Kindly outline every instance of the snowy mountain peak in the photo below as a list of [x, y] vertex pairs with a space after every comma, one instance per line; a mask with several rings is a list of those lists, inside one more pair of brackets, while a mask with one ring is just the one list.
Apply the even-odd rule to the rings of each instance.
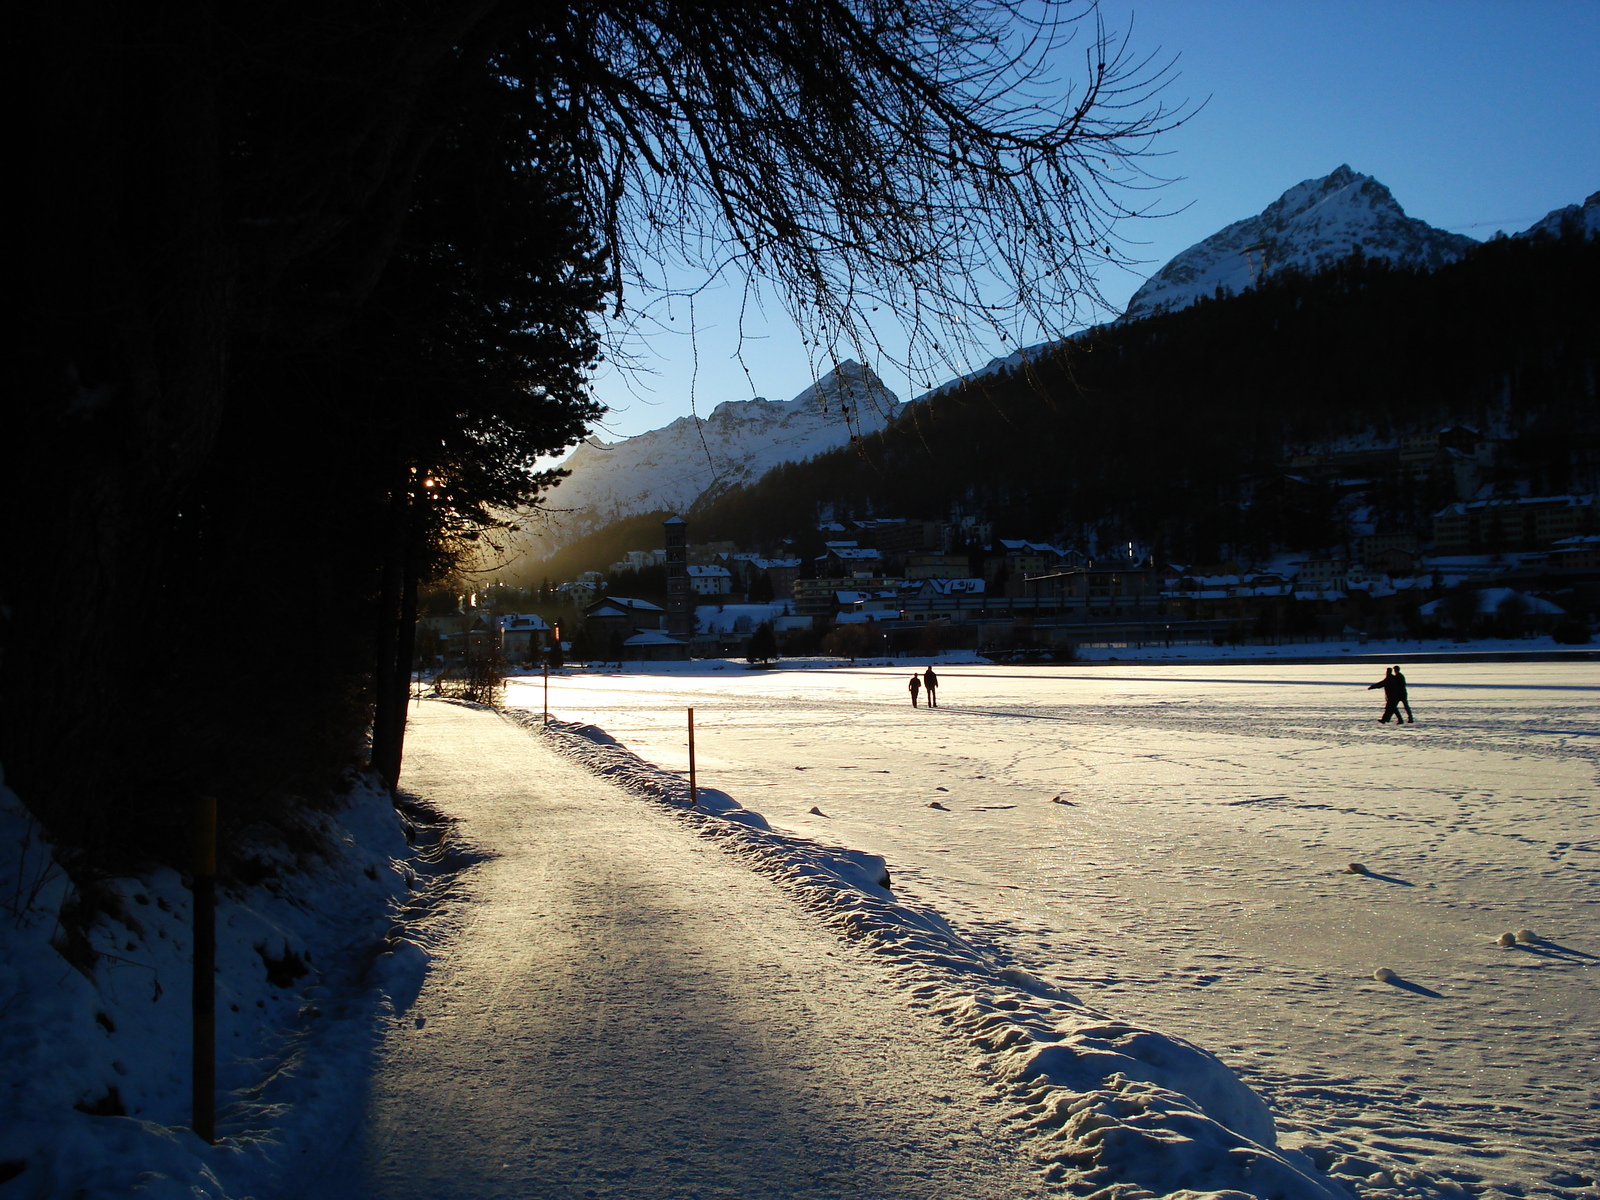
[[851, 421], [862, 415], [870, 421], [870, 412], [876, 410], [886, 411], [898, 402], [870, 368], [853, 360], [847, 360], [789, 401], [775, 402], [762, 397], [739, 401], [726, 401], [717, 405], [707, 419], [708, 423], [724, 423], [763, 419], [775, 410], [784, 410], [790, 414], [806, 412], [816, 415], [839, 417]]
[[1587, 238], [1600, 237], [1600, 192], [1595, 192], [1586, 198], [1582, 205], [1570, 205], [1552, 211], [1518, 236], [1529, 237], [1541, 235], [1559, 237], [1569, 233], [1575, 233]]
[[1281, 270], [1292, 268], [1311, 273], [1325, 268], [1359, 250], [1368, 258], [1383, 258], [1400, 265], [1434, 269], [1456, 259], [1476, 243], [1472, 239], [1440, 230], [1407, 216], [1385, 185], [1342, 164], [1327, 176], [1302, 182], [1287, 190], [1259, 215], [1236, 222], [1173, 258], [1136, 293], [1123, 317], [1133, 319], [1184, 307], [1217, 292], [1236, 293]]
[[611, 445], [593, 438], [581, 445], [561, 464], [572, 473], [549, 497], [550, 509], [563, 513], [559, 541], [567, 541], [622, 517], [658, 510], [684, 512], [730, 488], [750, 482], [781, 463], [801, 461], [883, 428], [899, 401], [870, 368], [853, 360], [843, 362], [788, 402], [759, 398], [721, 402], [704, 418], [684, 416], [663, 427]]

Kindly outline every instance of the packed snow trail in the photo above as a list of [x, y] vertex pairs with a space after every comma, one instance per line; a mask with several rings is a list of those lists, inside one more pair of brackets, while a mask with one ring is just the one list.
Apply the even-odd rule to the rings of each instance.
[[417, 709], [408, 738], [404, 790], [460, 820], [458, 835], [482, 858], [437, 909], [427, 938], [435, 961], [418, 999], [383, 1039], [359, 1134], [317, 1187], [328, 1200], [574, 1197], [918, 1197], [974, 1200], [1045, 1195], [1045, 1185], [999, 1123], [986, 1086], [896, 995], [885, 967], [853, 952], [771, 883], [685, 831], [667, 815], [568, 762], [495, 714], [433, 702]]

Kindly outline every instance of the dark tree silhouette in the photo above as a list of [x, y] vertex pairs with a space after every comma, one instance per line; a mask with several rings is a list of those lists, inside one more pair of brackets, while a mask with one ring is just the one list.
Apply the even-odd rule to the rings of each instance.
[[777, 660], [779, 656], [776, 634], [771, 623], [763, 620], [757, 627], [751, 637], [747, 650], [747, 661], [751, 663], [769, 663]]
[[[133, 5], [67, 0], [18, 15], [30, 139], [14, 166], [29, 185], [26, 341], [35, 366], [0, 429], [13, 458], [0, 549], [8, 568], [0, 585], [0, 754], [11, 782], [60, 839], [161, 855], [184, 842], [178, 822], [195, 792], [218, 795], [225, 825], [262, 820], [286, 794], [313, 800], [366, 760], [392, 783], [398, 771], [416, 592], [554, 480], [530, 465], [573, 441], [597, 412], [583, 386], [597, 349], [587, 317], [674, 258], [766, 277], [828, 345], [871, 342], [874, 306], [897, 311], [923, 363], [966, 331], [1019, 310], [1056, 315], [1086, 288], [1086, 264], [1109, 253], [1120, 179], [1172, 116], [1150, 97], [1161, 76], [1105, 35], [1089, 4], [934, 0], [668, 5], [640, 0], [555, 6], [485, 0], [465, 4]], [[1044, 87], [1063, 39], [1079, 33], [1085, 74], [1064, 92]], [[264, 630], [228, 707], [203, 702]]]

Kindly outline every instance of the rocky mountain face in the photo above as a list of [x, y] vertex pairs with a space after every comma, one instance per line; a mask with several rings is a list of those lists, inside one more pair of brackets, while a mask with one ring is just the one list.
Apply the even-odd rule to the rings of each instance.
[[849, 360], [789, 401], [759, 399], [723, 402], [704, 418], [682, 417], [659, 429], [611, 444], [591, 437], [561, 464], [572, 473], [548, 498], [562, 542], [626, 516], [663, 509], [682, 513], [734, 486], [751, 482], [780, 463], [804, 460], [884, 427], [899, 400], [867, 366]]
[[1342, 164], [1328, 176], [1296, 184], [1258, 215], [1234, 223], [1173, 258], [1135, 293], [1123, 319], [1134, 319], [1185, 307], [1218, 291], [1239, 293], [1266, 276], [1291, 268], [1312, 274], [1345, 258], [1358, 248], [1366, 258], [1385, 258], [1398, 265], [1436, 269], [1478, 244], [1474, 239], [1440, 230], [1407, 216], [1385, 185]]

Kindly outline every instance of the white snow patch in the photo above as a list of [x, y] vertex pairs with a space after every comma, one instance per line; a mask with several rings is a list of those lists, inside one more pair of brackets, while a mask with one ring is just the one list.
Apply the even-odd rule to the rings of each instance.
[[78, 935], [74, 887], [17, 796], [0, 786], [0, 1179], [13, 1179], [5, 1194], [30, 1197], [193, 1199], [294, 1194], [294, 1181], [339, 1142], [357, 1112], [376, 1019], [414, 998], [427, 958], [419, 946], [387, 937], [423, 862], [407, 842], [407, 823], [381, 788], [360, 783], [337, 813], [307, 815], [306, 830], [332, 849], [329, 857], [292, 862], [276, 842], [258, 844], [252, 857], [277, 873], [256, 886], [219, 888], [217, 918], [217, 1143], [209, 1146], [191, 1131], [191, 893], [179, 873], [163, 866], [100, 882], [95, 914]]

